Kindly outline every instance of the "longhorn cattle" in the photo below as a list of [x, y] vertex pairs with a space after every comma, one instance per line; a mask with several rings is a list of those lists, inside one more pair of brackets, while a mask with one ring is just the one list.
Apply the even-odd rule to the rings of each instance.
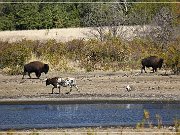
[[77, 85], [76, 84], [75, 78], [71, 78], [67, 77], [69, 78], [54, 77], [55, 78], [50, 78], [46, 79], [46, 86], [49, 85], [53, 85], [52, 91], [52, 95], [53, 93], [54, 88], [58, 88], [59, 90], [59, 95], [60, 93], [60, 87], [63, 86], [61, 87], [65, 87], [69, 86], [70, 87], [70, 91], [65, 94], [69, 94], [72, 90], [72, 87], [75, 87], [78, 92], [80, 92], [78, 89]]

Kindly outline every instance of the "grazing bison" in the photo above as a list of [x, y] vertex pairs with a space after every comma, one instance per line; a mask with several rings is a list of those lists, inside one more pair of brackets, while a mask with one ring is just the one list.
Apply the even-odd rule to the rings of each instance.
[[159, 58], [155, 56], [152, 56], [142, 59], [141, 64], [142, 62], [142, 66], [141, 73], [142, 73], [144, 69], [145, 73], [147, 73], [145, 69], [145, 67], [152, 67], [153, 68], [153, 72], [157, 72], [157, 68], [161, 69], [163, 63], [163, 59], [161, 58]]
[[35, 73], [37, 78], [39, 78], [43, 72], [46, 74], [47, 74], [49, 69], [49, 65], [47, 64], [45, 64], [39, 61], [33, 61], [35, 62], [31, 62], [25, 65], [24, 66], [24, 70], [22, 79], [24, 79], [24, 77], [26, 74], [27, 72], [30, 78], [31, 78], [30, 74], [34, 72]]
[[46, 79], [46, 86], [49, 85], [53, 85], [52, 91], [52, 95], [53, 93], [54, 88], [58, 88], [59, 90], [59, 95], [60, 93], [60, 89], [61, 85], [62, 87], [66, 87], [69, 86], [70, 87], [70, 91], [65, 94], [69, 94], [72, 90], [72, 86], [75, 87], [78, 92], [79, 92], [78, 88], [76, 84], [75, 78], [66, 78], [66, 79], [59, 77], [53, 77], [55, 78], [50, 78]]

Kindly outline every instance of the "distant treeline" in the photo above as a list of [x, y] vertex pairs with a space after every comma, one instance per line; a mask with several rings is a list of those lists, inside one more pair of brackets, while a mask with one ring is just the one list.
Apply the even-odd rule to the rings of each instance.
[[[5, 3], [0, 3], [0, 30], [17, 30], [40, 29], [62, 28], [73, 27], [90, 27], [108, 25], [125, 25], [144, 24], [150, 23], [153, 18], [160, 9], [165, 6], [172, 10], [175, 14], [179, 12], [177, 3], [173, 4], [167, 3], [161, 3], [157, 4], [153, 3], [148, 4], [144, 3], [102, 3], [90, 3], [88, 2], [100, 2], [97, 0], [93, 0], [89, 1], [85, 0], [77, 0], [76, 3], [71, 3], [74, 1], [62, 1], [64, 0], [59, 1], [55, 0], [50, 2], [65, 2], [63, 3], [45, 3], [49, 1], [41, 0], [36, 0], [35, 3], [29, 2], [29, 4], [27, 0], [16, 1], [12, 0], [6, 0]], [[128, 0], [128, 2], [134, 2], [138, 0]], [[111, 0], [111, 2], [121, 2], [119, 1]], [[116, 16], [112, 18], [111, 15], [115, 15]], [[108, 24], [106, 20], [111, 21]], [[83, 3], [83, 2], [87, 1], [88, 3]], [[103, 2], [107, 2], [107, 0]]]

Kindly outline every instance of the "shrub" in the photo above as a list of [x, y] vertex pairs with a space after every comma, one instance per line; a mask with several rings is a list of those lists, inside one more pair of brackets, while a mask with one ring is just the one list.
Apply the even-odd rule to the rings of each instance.
[[86, 40], [74, 40], [66, 42], [67, 43], [58, 42], [54, 40], [47, 40], [46, 42], [23, 40], [20, 42], [12, 43], [4, 42], [0, 41], [0, 68], [5, 68], [4, 71], [10, 74], [18, 74], [22, 72], [23, 65], [33, 60], [39, 60], [45, 62], [49, 64], [51, 68], [50, 70], [57, 70], [65, 72], [69, 71], [73, 71], [76, 69], [83, 69], [87, 71], [102, 70], [110, 70], [115, 71], [119, 70], [136, 69], [140, 69], [141, 64], [140, 63], [141, 59], [151, 55], [155, 55], [164, 58], [166, 63], [167, 67], [173, 69], [174, 72], [178, 73], [180, 68], [179, 63], [180, 57], [179, 42], [180, 38], [173, 42], [169, 44], [166, 52], [163, 51], [160, 46], [150, 40], [146, 39], [135, 39], [132, 41], [123, 41], [117, 38], [108, 38], [108, 40], [102, 41], [97, 40], [93, 39]]
[[130, 54], [129, 56], [131, 61], [130, 61], [135, 69], [140, 68], [140, 63], [142, 59], [151, 55], [155, 55], [159, 56], [161, 54], [162, 50], [160, 47], [161, 46], [158, 46], [152, 41], [148, 39], [135, 39], [132, 41], [128, 42], [128, 43], [130, 50]]
[[13, 74], [17, 74], [21, 73], [21, 69], [22, 67], [30, 56], [30, 52], [28, 48], [25, 46], [21, 44], [17, 43], [18, 44], [13, 44], [8, 46], [8, 48], [6, 48], [2, 50], [1, 50], [0, 54], [0, 58], [1, 68], [5, 68], [5, 67], [7, 68], [8, 66], [8, 70], [4, 70], [8, 72], [6, 73]]
[[180, 70], [180, 44], [179, 44], [180, 42], [180, 38], [176, 40], [176, 42], [171, 43], [168, 47], [164, 57], [165, 57], [166, 65], [167, 67], [172, 69], [172, 70], [175, 74], [179, 74]]

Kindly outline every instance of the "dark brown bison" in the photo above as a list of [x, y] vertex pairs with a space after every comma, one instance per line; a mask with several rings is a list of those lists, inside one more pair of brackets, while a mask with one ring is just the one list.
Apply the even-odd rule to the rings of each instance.
[[30, 74], [34, 72], [35, 73], [37, 78], [39, 78], [43, 72], [46, 74], [47, 74], [49, 69], [49, 65], [47, 64], [45, 64], [39, 61], [33, 61], [35, 62], [31, 62], [25, 65], [24, 66], [24, 70], [22, 79], [24, 79], [24, 77], [26, 74], [27, 72], [30, 78], [31, 78]]
[[152, 67], [153, 68], [153, 72], [157, 72], [157, 68], [161, 69], [163, 63], [163, 59], [161, 58], [156, 57], [158, 56], [152, 56], [142, 59], [141, 64], [142, 62], [142, 66], [141, 73], [142, 73], [144, 69], [145, 73], [147, 73], [145, 69], [145, 67]]

